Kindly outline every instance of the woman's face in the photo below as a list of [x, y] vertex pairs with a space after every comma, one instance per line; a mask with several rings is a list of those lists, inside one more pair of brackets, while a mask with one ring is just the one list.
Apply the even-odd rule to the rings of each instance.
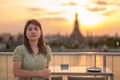
[[33, 25], [35, 24], [31, 24], [27, 27], [26, 34], [27, 38], [30, 40], [38, 40], [40, 38], [41, 34], [41, 32], [39, 26]]

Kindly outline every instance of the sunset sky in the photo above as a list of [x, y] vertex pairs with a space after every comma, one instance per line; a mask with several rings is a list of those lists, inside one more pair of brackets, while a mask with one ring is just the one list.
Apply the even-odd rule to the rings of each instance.
[[23, 33], [24, 26], [27, 20], [32, 19], [37, 19], [42, 24], [43, 30], [45, 35], [49, 34], [51, 35], [59, 33], [62, 35], [69, 35], [72, 33], [74, 26], [75, 13], [78, 13], [79, 25], [81, 33], [85, 36], [87, 35], [87, 32], [92, 32], [92, 33], [94, 36], [99, 35], [107, 35], [114, 36], [117, 32], [119, 36], [120, 34], [120, 0], [0, 0], [0, 34], [5, 33], [10, 33], [14, 35], [15, 34], [19, 33]]

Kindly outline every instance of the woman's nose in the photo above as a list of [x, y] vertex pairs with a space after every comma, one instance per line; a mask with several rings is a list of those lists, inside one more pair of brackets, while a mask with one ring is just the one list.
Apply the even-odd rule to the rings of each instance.
[[32, 32], [33, 35], [35, 32], [35, 30], [30, 31]]

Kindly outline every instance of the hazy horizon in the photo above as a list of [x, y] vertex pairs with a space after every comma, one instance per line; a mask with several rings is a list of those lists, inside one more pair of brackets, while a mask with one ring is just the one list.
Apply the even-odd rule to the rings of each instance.
[[72, 33], [74, 26], [75, 13], [78, 13], [79, 27], [81, 32], [85, 37], [87, 34], [87, 32], [92, 32], [93, 36], [100, 35], [106, 35], [113, 36], [117, 33], [120, 34], [120, 15], [119, 17], [120, 11], [120, 0], [111, 0], [107, 1], [101, 0], [83, 0], [85, 1], [79, 0], [49, 0], [25, 0], [10, 0], [12, 1], [4, 0], [0, 0], [0, 5], [1, 13], [0, 18], [1, 16], [0, 25], [0, 34], [5, 33], [9, 33], [13, 35], [15, 34], [22, 33], [23, 33], [24, 26], [27, 20], [32, 19], [37, 19], [41, 24], [43, 28], [44, 34], [45, 35], [51, 35], [59, 33], [62, 35], [69, 35]]

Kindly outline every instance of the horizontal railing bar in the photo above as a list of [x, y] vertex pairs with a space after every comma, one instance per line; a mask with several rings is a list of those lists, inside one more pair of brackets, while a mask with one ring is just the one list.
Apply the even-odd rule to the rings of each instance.
[[[53, 55], [99, 55], [112, 56], [120, 56], [120, 52], [52, 52]], [[0, 52], [0, 55], [12, 55], [14, 53], [12, 52]]]

